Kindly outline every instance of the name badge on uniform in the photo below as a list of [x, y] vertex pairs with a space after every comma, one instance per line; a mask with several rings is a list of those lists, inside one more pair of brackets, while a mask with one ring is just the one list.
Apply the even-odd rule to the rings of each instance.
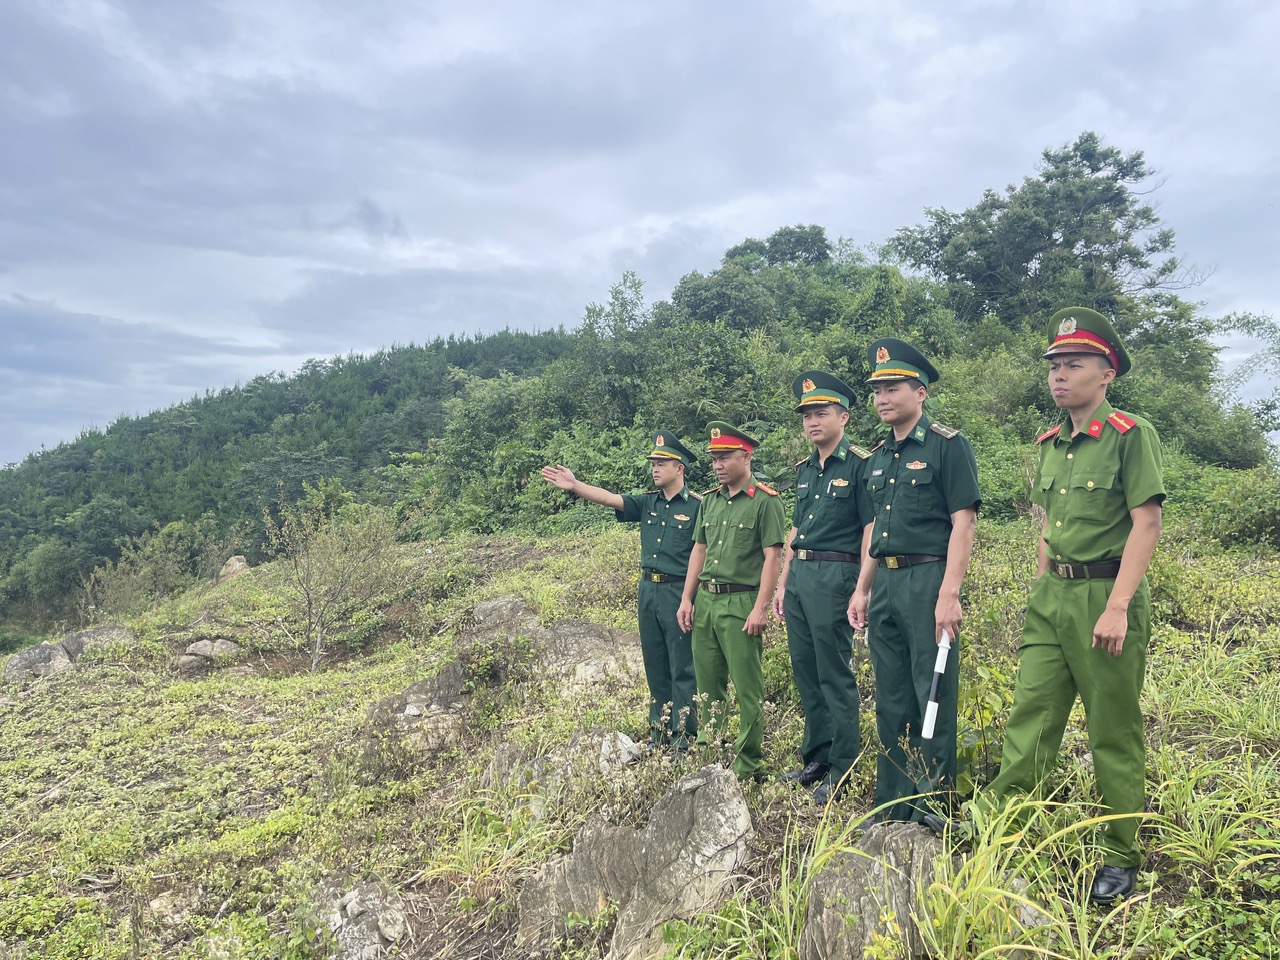
[[807, 488], [808, 484], [804, 483], [805, 484], [798, 484], [796, 489], [798, 490]]
[[874, 469], [871, 473], [871, 477], [877, 477], [883, 475], [883, 469]]

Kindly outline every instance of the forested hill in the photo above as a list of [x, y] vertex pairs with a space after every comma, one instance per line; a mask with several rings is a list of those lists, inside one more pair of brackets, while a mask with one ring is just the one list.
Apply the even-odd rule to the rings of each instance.
[[[937, 358], [942, 377], [933, 400], [935, 418], [962, 428], [973, 439], [983, 472], [985, 516], [1013, 516], [1025, 495], [1031, 437], [1058, 418], [1044, 388], [1043, 333], [1047, 318], [1062, 305], [1089, 305], [1114, 316], [1134, 358], [1134, 372], [1115, 384], [1113, 403], [1153, 420], [1171, 451], [1172, 479], [1203, 495], [1202, 467], [1252, 471], [1249, 488], [1272, 513], [1237, 508], [1230, 518], [1244, 537], [1274, 537], [1275, 467], [1266, 437], [1273, 405], [1251, 409], [1223, 401], [1213, 337], [1241, 321], [1208, 317], [1176, 291], [1194, 280], [1173, 255], [1174, 236], [1140, 196], [1151, 173], [1140, 153], [1124, 154], [1086, 133], [1070, 146], [1046, 151], [1038, 172], [960, 213], [929, 209], [924, 224], [903, 229], [873, 252], [830, 241], [820, 225], [784, 227], [765, 240], [748, 239], [727, 250], [718, 270], [686, 275], [666, 299], [646, 303], [640, 277], [626, 273], [603, 303], [589, 305], [576, 329], [455, 338], [308, 364], [295, 375], [271, 374], [144, 417], [126, 418], [0, 472], [0, 622], [39, 624], [76, 615], [81, 582], [89, 571], [126, 553], [162, 552], [173, 566], [157, 590], [207, 572], [231, 551], [262, 554], [261, 511], [298, 498], [308, 483], [335, 500], [362, 499], [418, 517], [419, 531], [554, 529], [599, 519], [531, 477], [544, 462], [565, 462], [593, 482], [623, 490], [643, 484], [643, 446], [656, 425], [696, 439], [709, 418], [743, 423], [763, 438], [757, 472], [784, 479], [803, 451], [789, 384], [804, 369], [823, 368], [862, 383], [867, 342], [883, 334], [904, 337]], [[864, 442], [880, 430], [868, 406], [856, 407], [849, 433]]]

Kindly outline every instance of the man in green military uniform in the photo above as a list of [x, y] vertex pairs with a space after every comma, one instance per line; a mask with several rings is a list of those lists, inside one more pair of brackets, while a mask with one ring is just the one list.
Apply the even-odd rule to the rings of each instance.
[[[1069, 712], [1078, 692], [1086, 711], [1088, 737], [1105, 814], [1140, 814], [1145, 807], [1145, 751], [1139, 698], [1145, 672], [1151, 608], [1146, 572], [1161, 530], [1164, 491], [1160, 442], [1152, 425], [1143, 418], [1114, 410], [1107, 400], [1107, 386], [1130, 369], [1131, 362], [1111, 322], [1091, 309], [1075, 307], [1056, 312], [1048, 327], [1049, 389], [1056, 405], [1068, 412], [1068, 419], [1039, 437], [1040, 468], [1031, 496], [1047, 512], [1039, 549], [1038, 576], [1029, 593], [1013, 707], [1006, 727], [1000, 773], [982, 799], [984, 804], [1013, 795], [1040, 793], [1056, 761]], [[1103, 863], [1091, 886], [1090, 899], [1107, 905], [1132, 893], [1141, 856], [1136, 844], [1137, 816], [1108, 821], [1102, 833]]]
[[[873, 518], [864, 528], [862, 570], [847, 612], [854, 628], [866, 627], [876, 682], [877, 727], [882, 747], [877, 766], [876, 804], [885, 807], [880, 817], [890, 820], [921, 820], [929, 810], [928, 798], [906, 799], [952, 787], [956, 774], [959, 633], [962, 616], [960, 590], [972, 551], [980, 498], [975, 457], [968, 440], [955, 429], [932, 422], [924, 412], [928, 386], [938, 380], [937, 370], [918, 350], [898, 339], [886, 338], [873, 342], [868, 350], [875, 409], [890, 431], [866, 463], [865, 477]], [[932, 683], [938, 643], [945, 630], [953, 646], [940, 687], [934, 737], [925, 741], [920, 734]]]
[[823, 805], [835, 796], [860, 752], [859, 691], [851, 665], [853, 632], [847, 620], [847, 606], [859, 576], [863, 526], [870, 515], [862, 469], [870, 451], [849, 443], [845, 436], [853, 390], [839, 378], [820, 370], [801, 374], [793, 384], [806, 438], [815, 445], [812, 454], [796, 464], [795, 507], [780, 580], [773, 598], [774, 613], [787, 624], [789, 654], [806, 719], [801, 749], [803, 768], [783, 774], [782, 780], [808, 786], [817, 783], [813, 802]]
[[677, 615], [693, 543], [693, 531], [700, 497], [685, 486], [685, 471], [697, 459], [672, 431], [660, 430], [654, 435], [652, 452], [648, 456], [656, 489], [641, 494], [621, 495], [578, 481], [570, 469], [562, 466], [544, 467], [541, 474], [547, 481], [586, 500], [613, 508], [618, 521], [641, 525], [641, 571], [638, 592], [638, 613], [642, 655], [650, 693], [649, 722], [652, 745], [672, 744], [682, 751], [698, 729], [694, 698], [696, 689], [690, 632], [679, 625]]
[[709, 448], [719, 486], [703, 495], [678, 618], [682, 628], [691, 631], [697, 689], [701, 699], [698, 740], [705, 742], [714, 706], [727, 703], [727, 683], [733, 681], [740, 712], [739, 734], [735, 743], [733, 769], [740, 779], [757, 778], [762, 760], [763, 724], [762, 634], [768, 622], [771, 601], [779, 573], [785, 530], [784, 512], [776, 492], [752, 478], [750, 459], [759, 442], [726, 422], [709, 422]]

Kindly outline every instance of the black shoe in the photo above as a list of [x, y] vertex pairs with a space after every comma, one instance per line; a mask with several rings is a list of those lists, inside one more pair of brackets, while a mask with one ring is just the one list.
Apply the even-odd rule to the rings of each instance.
[[801, 786], [808, 787], [824, 779], [830, 769], [828, 764], [814, 761], [807, 764], [801, 769], [787, 772], [780, 777], [781, 781], [789, 783], [795, 783]]
[[974, 828], [972, 821], [965, 819], [949, 819], [936, 813], [928, 812], [923, 815], [920, 822], [939, 838], [948, 839], [955, 843], [965, 844], [971, 841], [973, 836]]
[[1135, 888], [1138, 868], [1105, 865], [1099, 869], [1094, 879], [1089, 895], [1089, 900], [1094, 903], [1104, 905], [1112, 904], [1127, 897]]
[[843, 784], [839, 785], [832, 784], [830, 781], [825, 781], [819, 784], [812, 795], [813, 803], [818, 806], [825, 806], [838, 799], [845, 793], [846, 788]]

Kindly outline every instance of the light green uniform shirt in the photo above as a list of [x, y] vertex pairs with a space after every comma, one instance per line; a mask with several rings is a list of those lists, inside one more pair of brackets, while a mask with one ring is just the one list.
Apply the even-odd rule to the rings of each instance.
[[1161, 445], [1154, 427], [1143, 418], [1117, 412], [1105, 399], [1088, 426], [1072, 438], [1070, 421], [1040, 437], [1040, 469], [1032, 494], [1033, 501], [1046, 509], [1048, 521], [1045, 537], [1050, 559], [1062, 563], [1084, 564], [1120, 559], [1132, 527], [1131, 510], [1153, 499], [1164, 501]]
[[707, 548], [706, 557], [700, 577], [701, 582], [759, 586], [764, 559], [763, 548], [784, 544], [786, 532], [785, 517], [780, 498], [753, 481], [731, 498], [723, 486], [703, 496], [694, 537], [696, 543], [704, 543]]

